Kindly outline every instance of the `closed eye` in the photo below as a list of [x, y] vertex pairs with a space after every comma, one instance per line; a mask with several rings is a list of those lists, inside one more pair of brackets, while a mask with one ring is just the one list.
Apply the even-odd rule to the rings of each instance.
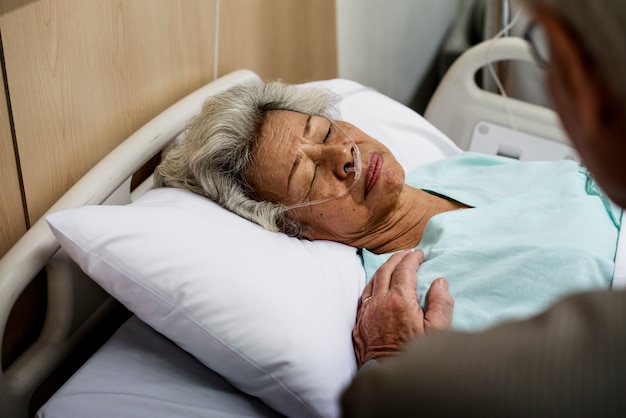
[[[318, 166], [319, 165], [316, 161], [314, 171], [309, 187], [309, 192], [307, 193], [307, 197], [309, 197], [316, 177]], [[321, 144], [325, 144], [330, 137], [331, 137], [332, 131], [332, 123], [329, 123], [329, 127], [325, 136]]]
[[327, 143], [326, 142], [330, 137], [332, 133], [332, 124], [329, 124], [329, 127], [325, 137], [324, 138], [323, 143]]

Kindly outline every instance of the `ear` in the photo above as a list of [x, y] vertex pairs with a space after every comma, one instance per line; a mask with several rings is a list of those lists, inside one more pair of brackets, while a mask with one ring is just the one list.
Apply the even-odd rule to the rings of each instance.
[[607, 115], [608, 91], [603, 79], [597, 71], [596, 67], [582, 48], [581, 43], [576, 35], [562, 19], [548, 10], [543, 9], [535, 11], [535, 15], [538, 21], [544, 26], [550, 45], [551, 56], [548, 71], [548, 82], [553, 94], [555, 102], [564, 101], [564, 103], [555, 103], [557, 108], [566, 106], [572, 121], [581, 130], [580, 134], [590, 134], [595, 131]]

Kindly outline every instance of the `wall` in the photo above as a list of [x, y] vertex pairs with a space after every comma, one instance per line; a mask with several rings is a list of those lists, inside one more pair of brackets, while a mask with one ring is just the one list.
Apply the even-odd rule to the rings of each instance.
[[338, 27], [337, 35], [339, 76], [361, 82], [366, 85], [371, 86], [405, 104], [409, 104], [420, 82], [425, 75], [446, 32], [456, 13], [459, 0], [336, 0]]
[[1, 99], [5, 97], [4, 75], [2, 76], [0, 87], [0, 177], [2, 180], [2, 184], [0, 204], [0, 255], [4, 254], [10, 247], [26, 230], [26, 222], [23, 211], [19, 177], [11, 132], [11, 124], [9, 116], [8, 105], [7, 101]]

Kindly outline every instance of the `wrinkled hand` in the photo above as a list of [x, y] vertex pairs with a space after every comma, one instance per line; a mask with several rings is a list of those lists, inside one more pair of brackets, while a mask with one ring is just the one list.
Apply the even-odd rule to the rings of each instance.
[[417, 294], [417, 269], [424, 259], [422, 251], [414, 251], [407, 250], [394, 255], [383, 265], [377, 271], [364, 289], [357, 311], [357, 318], [353, 333], [353, 343], [359, 367], [370, 359], [390, 355], [401, 349], [412, 339], [434, 331], [450, 329], [451, 325], [454, 302], [448, 290], [448, 285], [445, 279], [439, 278], [432, 283], [427, 296], [427, 308], [426, 312], [419, 306]]

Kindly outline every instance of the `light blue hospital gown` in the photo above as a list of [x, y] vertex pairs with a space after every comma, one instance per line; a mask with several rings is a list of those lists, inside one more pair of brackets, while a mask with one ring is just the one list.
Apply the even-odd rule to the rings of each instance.
[[[407, 176], [406, 182], [415, 187], [462, 202], [472, 208], [443, 213], [430, 219], [418, 248], [424, 250], [425, 260], [418, 272], [418, 292], [420, 303], [424, 307], [426, 291], [437, 277], [448, 278], [450, 291], [455, 300], [453, 328], [461, 330], [478, 330], [503, 320], [527, 317], [544, 309], [560, 297], [576, 291], [609, 287], [612, 281], [622, 211], [603, 195], [586, 170], [577, 163], [570, 161], [521, 163], [511, 159], [471, 153], [465, 154], [421, 167]], [[374, 273], [392, 254], [376, 255], [364, 249], [363, 259], [368, 281]]]

